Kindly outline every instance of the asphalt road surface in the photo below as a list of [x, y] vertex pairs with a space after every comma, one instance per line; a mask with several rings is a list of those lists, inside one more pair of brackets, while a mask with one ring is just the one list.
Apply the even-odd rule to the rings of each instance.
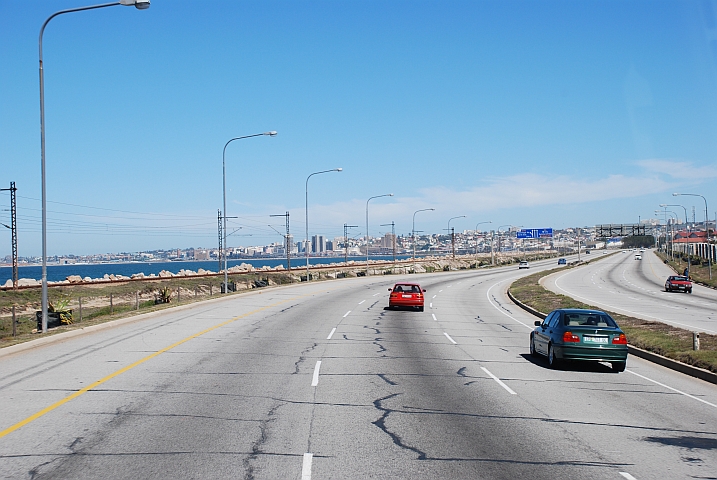
[[591, 305], [608, 310], [652, 321], [658, 321], [695, 331], [717, 334], [717, 290], [693, 284], [693, 292], [689, 294], [682, 292], [665, 292], [664, 285], [667, 277], [676, 274], [658, 258], [652, 250], [646, 250], [642, 256], [642, 260], [634, 260], [634, 252], [627, 251], [615, 254], [591, 264], [546, 277], [543, 282], [544, 286], [552, 291], [573, 297]]
[[[510, 303], [504, 291], [513, 279], [556, 264], [552, 261], [533, 263], [530, 270], [503, 269], [350, 279], [263, 290], [154, 314], [132, 322], [0, 358], [0, 474], [1, 478], [65, 479], [212, 478], [275, 479], [461, 479], [494, 478], [583, 479], [714, 478], [717, 473], [717, 387], [630, 356], [626, 372], [617, 374], [604, 364], [570, 365], [551, 371], [544, 360], [528, 357], [528, 338], [535, 318]], [[388, 287], [400, 279], [418, 281], [428, 290], [425, 312], [386, 310]]]

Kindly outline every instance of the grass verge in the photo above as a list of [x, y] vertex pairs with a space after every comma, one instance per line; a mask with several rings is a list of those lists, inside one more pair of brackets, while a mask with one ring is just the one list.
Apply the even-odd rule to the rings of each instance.
[[711, 335], [700, 332], [700, 351], [692, 350], [693, 335], [690, 331], [659, 322], [648, 321], [612, 312], [580, 302], [570, 297], [549, 291], [539, 284], [539, 279], [565, 268], [541, 272], [519, 279], [510, 286], [510, 293], [519, 301], [541, 312], [546, 313], [559, 308], [583, 308], [607, 311], [618, 323], [627, 336], [630, 344], [636, 347], [691, 365], [717, 373], [717, 335]]

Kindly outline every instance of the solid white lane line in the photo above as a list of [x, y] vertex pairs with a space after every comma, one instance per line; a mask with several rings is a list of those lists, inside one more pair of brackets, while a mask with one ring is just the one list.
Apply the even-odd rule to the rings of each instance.
[[435, 315], [436, 314], [432, 314], [433, 320], [436, 321], [437, 321], [437, 319]]
[[501, 281], [491, 286], [486, 293], [489, 303], [501, 313], [507, 316], [516, 322], [522, 325], [527, 328], [532, 330], [534, 327], [528, 325], [516, 319], [512, 316], [493, 303], [493, 302], [490, 297], [490, 292], [492, 288], [498, 285], [504, 281]]
[[314, 387], [318, 385], [319, 378], [319, 374], [321, 363], [321, 361], [317, 361], [313, 375], [312, 383], [311, 386], [315, 386]]
[[344, 318], [348, 316], [351, 312], [352, 311], [347, 311], [345, 315], [342, 317]]
[[656, 384], [670, 390], [703, 403], [713, 407], [717, 408], [717, 405], [711, 403], [699, 398], [676, 389], [667, 385], [661, 383], [630, 370], [624, 370], [634, 375]]
[[333, 328], [327, 338], [327, 340], [330, 340], [335, 332], [336, 330], [336, 328]]
[[451, 338], [448, 334], [444, 332], [444, 334], [448, 339], [450, 341], [454, 344], [457, 344], [457, 342]]
[[360, 305], [364, 303], [365, 301], [366, 300], [363, 300], [357, 304]]
[[311, 473], [312, 461], [313, 453], [305, 453], [303, 456], [302, 474], [301, 479], [304, 480], [311, 480]]
[[497, 377], [484, 367], [480, 368], [487, 374], [501, 386], [512, 395], [516, 395], [516, 392], [515, 392], [511, 389]]
[[628, 480], [637, 480], [635, 477], [626, 472], [619, 472], [619, 474]]

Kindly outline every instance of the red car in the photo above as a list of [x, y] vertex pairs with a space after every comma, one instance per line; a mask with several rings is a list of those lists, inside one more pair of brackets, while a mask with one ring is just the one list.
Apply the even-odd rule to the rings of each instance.
[[421, 288], [419, 284], [413, 283], [398, 283], [393, 286], [395, 287], [387, 289], [391, 292], [389, 299], [389, 307], [390, 309], [398, 307], [408, 307], [417, 309], [419, 311], [424, 311], [424, 297], [423, 293], [427, 291]]
[[688, 277], [682, 276], [671, 276], [666, 280], [665, 287], [665, 292], [676, 291], [680, 291], [688, 293], [692, 293], [692, 284]]

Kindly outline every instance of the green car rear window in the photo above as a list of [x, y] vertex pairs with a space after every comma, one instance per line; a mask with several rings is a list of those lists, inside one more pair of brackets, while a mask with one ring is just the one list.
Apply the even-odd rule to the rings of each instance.
[[565, 313], [563, 316], [563, 326], [587, 326], [606, 327], [617, 328], [617, 325], [613, 319], [606, 314], [598, 313]]

